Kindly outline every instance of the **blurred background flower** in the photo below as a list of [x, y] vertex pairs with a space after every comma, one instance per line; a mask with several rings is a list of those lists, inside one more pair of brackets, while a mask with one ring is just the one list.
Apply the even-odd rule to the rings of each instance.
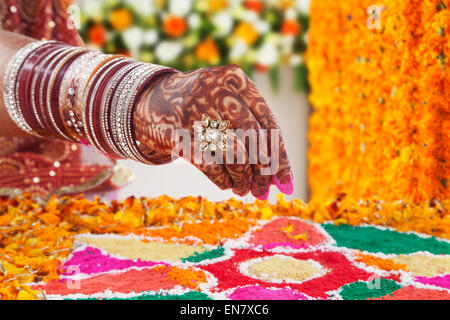
[[294, 85], [297, 90], [307, 90], [306, 71], [302, 57], [306, 47], [306, 34], [308, 27], [308, 16], [309, 0], [303, 0], [175, 0], [80, 0], [82, 28], [80, 32], [87, 44], [108, 53], [117, 53], [126, 54], [143, 61], [167, 65], [183, 71], [214, 65], [237, 64], [251, 76], [255, 69], [268, 72], [273, 89], [278, 89], [280, 80], [279, 72], [282, 66], [288, 65], [294, 67]]

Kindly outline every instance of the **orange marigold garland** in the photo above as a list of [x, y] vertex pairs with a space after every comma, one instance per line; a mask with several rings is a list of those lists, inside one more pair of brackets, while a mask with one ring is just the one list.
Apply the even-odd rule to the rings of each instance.
[[[402, 200], [409, 202], [420, 202], [435, 198], [441, 200], [450, 198], [450, 15], [450, 0], [401, 0], [379, 1], [376, 6], [380, 12], [367, 10], [375, 3], [369, 0], [348, 0], [331, 2], [311, 1], [311, 21], [307, 59], [310, 72], [309, 78], [312, 89], [310, 98], [315, 110], [310, 120], [309, 181], [313, 199], [323, 199], [332, 198], [340, 192], [346, 192], [356, 199], [366, 199], [375, 195], [386, 201]], [[380, 29], [369, 28], [367, 22], [379, 17]]]

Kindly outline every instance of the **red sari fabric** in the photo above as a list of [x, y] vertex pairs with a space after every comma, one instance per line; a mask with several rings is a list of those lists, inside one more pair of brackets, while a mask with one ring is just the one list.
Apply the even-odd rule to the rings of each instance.
[[[38, 139], [34, 137], [20, 138], [0, 137], [0, 195], [12, 195], [25, 192], [44, 197], [54, 194], [65, 194], [113, 189], [118, 187], [113, 182], [113, 172], [114, 160], [93, 150], [89, 147], [62, 141]], [[67, 12], [67, 8], [71, 4], [72, 0], [0, 0], [0, 21], [2, 29], [23, 34], [36, 39], [55, 40], [62, 41], [75, 46], [85, 46]]]

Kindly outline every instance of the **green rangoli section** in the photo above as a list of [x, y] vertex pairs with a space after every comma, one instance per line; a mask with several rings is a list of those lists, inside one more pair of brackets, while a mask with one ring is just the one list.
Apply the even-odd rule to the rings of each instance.
[[217, 258], [222, 256], [225, 254], [225, 250], [223, 247], [219, 246], [218, 248], [212, 250], [208, 250], [203, 252], [197, 252], [190, 256], [181, 260], [184, 262], [191, 262], [196, 263], [200, 262], [204, 260], [209, 260]]
[[[188, 292], [181, 295], [159, 294], [144, 293], [144, 294], [138, 296], [127, 298], [112, 298], [98, 299], [94, 298], [82, 299], [75, 299], [78, 300], [213, 300], [209, 296], [205, 294], [200, 292], [192, 291], [193, 292]], [[73, 300], [71, 299], [65, 299], [68, 300]]]
[[343, 225], [337, 226], [333, 224], [323, 224], [323, 228], [336, 240], [337, 246], [363, 250], [370, 252], [379, 252], [387, 254], [407, 254], [422, 251], [427, 251], [434, 254], [450, 254], [450, 243], [438, 240], [434, 237], [424, 238], [418, 236], [414, 234], [403, 233], [387, 230], [378, 229], [374, 227], [355, 227], [348, 225]]
[[392, 280], [382, 278], [380, 279], [375, 279], [370, 282], [357, 282], [345, 285], [341, 289], [340, 296], [345, 300], [365, 300], [371, 298], [376, 298], [385, 296], [401, 288], [401, 286]]

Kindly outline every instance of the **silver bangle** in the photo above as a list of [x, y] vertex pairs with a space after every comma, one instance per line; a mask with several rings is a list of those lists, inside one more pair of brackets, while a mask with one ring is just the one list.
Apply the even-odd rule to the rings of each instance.
[[16, 53], [8, 64], [3, 81], [3, 88], [4, 102], [9, 116], [18, 127], [27, 133], [37, 136], [40, 136], [33, 131], [24, 118], [19, 106], [18, 97], [18, 87], [17, 78], [22, 67], [25, 61], [34, 50], [47, 43], [41, 41], [37, 41], [28, 44], [16, 52]]
[[[118, 57], [109, 61], [99, 68], [92, 78], [86, 90], [85, 95], [85, 99], [86, 103], [85, 107], [86, 119], [87, 124], [91, 130], [91, 139], [93, 143], [93, 146], [103, 153], [107, 154], [106, 150], [102, 147], [95, 133], [94, 126], [93, 112], [94, 104], [95, 99], [97, 95], [97, 92], [102, 81], [108, 74], [108, 72], [118, 64], [128, 58]], [[89, 93], [92, 85], [95, 81], [95, 85], [90, 96], [90, 101], [88, 101]], [[100, 77], [98, 79], [98, 74], [102, 73]]]
[[138, 66], [135, 64], [130, 64], [125, 66], [114, 75], [110, 82], [105, 89], [106, 95], [102, 98], [101, 109], [101, 114], [100, 119], [103, 133], [107, 143], [111, 150], [115, 152], [118, 157], [126, 158], [116, 146], [112, 139], [113, 139], [110, 122], [110, 118], [107, 117], [108, 113], [112, 111], [112, 105], [113, 90], [118, 85], [120, 81], [126, 74]]
[[146, 79], [153, 76], [157, 72], [168, 68], [157, 65], [151, 64], [147, 64], [145, 69], [143, 73], [135, 84], [129, 97], [128, 96], [127, 107], [124, 114], [123, 113], [125, 126], [124, 130], [126, 134], [127, 144], [132, 153], [135, 155], [135, 160], [145, 163], [150, 164], [150, 162], [144, 158], [142, 154], [138, 149], [137, 143], [134, 139], [134, 136], [132, 128], [132, 111], [136, 102], [137, 96], [138, 93]]
[[145, 163], [151, 163], [144, 158], [137, 148], [137, 144], [133, 139], [132, 124], [132, 112], [137, 95], [140, 88], [147, 78], [152, 76], [155, 73], [169, 68], [157, 65], [140, 63], [133, 72], [126, 75], [118, 89], [119, 95], [115, 97], [118, 100], [113, 101], [112, 106], [115, 112], [112, 112], [111, 122], [114, 138], [123, 153], [124, 153], [130, 158], [137, 161]]

